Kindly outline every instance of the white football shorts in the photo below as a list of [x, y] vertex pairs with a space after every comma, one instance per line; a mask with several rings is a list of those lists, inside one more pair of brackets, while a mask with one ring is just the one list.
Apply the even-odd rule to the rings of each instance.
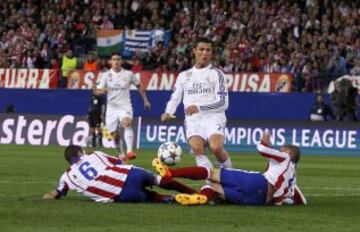
[[122, 121], [123, 119], [127, 117], [131, 119], [133, 118], [133, 111], [131, 107], [113, 108], [108, 106], [106, 112], [106, 117], [105, 119], [106, 127], [109, 131], [111, 133], [117, 130], [118, 123]]
[[185, 126], [187, 139], [188, 141], [190, 137], [195, 136], [199, 136], [205, 140], [206, 142], [212, 136], [210, 135], [218, 134], [224, 136], [224, 132], [226, 124], [226, 118], [224, 114], [223, 113], [217, 114], [213, 114], [203, 115], [199, 117], [194, 116], [196, 117], [190, 116], [191, 117], [186, 117], [185, 122]]

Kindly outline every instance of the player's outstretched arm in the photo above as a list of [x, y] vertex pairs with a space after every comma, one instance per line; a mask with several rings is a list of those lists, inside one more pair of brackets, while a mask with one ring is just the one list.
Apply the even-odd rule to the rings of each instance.
[[261, 139], [261, 141], [264, 145], [271, 146], [270, 138], [271, 136], [269, 131], [267, 130], [263, 132]]
[[59, 199], [61, 195], [57, 192], [59, 191], [53, 190], [49, 192], [45, 194], [44, 193], [43, 199], [48, 200], [54, 200]]
[[139, 85], [141, 84], [135, 86], [138, 88], [139, 93], [141, 96], [144, 102], [144, 106], [145, 110], [151, 110], [151, 104], [148, 99], [147, 97], [146, 90], [142, 87]]

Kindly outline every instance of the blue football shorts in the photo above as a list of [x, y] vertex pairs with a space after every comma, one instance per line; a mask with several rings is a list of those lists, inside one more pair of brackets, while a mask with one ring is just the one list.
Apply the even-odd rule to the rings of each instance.
[[244, 205], [266, 205], [266, 200], [268, 188], [268, 183], [262, 173], [258, 172], [253, 172], [237, 169], [221, 169], [220, 177], [221, 179], [221, 184], [224, 190], [225, 198], [228, 202], [235, 204]]
[[150, 191], [144, 188], [155, 185], [156, 180], [156, 176], [150, 172], [142, 168], [137, 167], [133, 167], [129, 172], [122, 191], [121, 191], [120, 195], [116, 197], [115, 202], [134, 202], [132, 203], [140, 202], [146, 202], [151, 200], [151, 195]]

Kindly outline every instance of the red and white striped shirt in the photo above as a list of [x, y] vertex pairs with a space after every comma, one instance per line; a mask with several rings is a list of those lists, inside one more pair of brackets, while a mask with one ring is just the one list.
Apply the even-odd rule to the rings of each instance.
[[133, 166], [131, 165], [122, 165], [120, 160], [111, 156], [109, 156], [99, 150], [88, 155], [81, 156], [80, 161], [70, 166], [66, 172], [61, 177], [57, 190], [60, 194], [65, 195], [69, 189], [74, 190], [98, 202], [113, 202], [115, 197], [121, 193], [129, 172]]
[[269, 160], [267, 168], [263, 175], [267, 180], [270, 184], [274, 186], [273, 203], [276, 204], [282, 204], [285, 198], [292, 198], [291, 194], [294, 194], [294, 190], [296, 186], [296, 170], [295, 163], [291, 161], [289, 154], [274, 149], [268, 146], [263, 143], [258, 143], [257, 148], [261, 155]]

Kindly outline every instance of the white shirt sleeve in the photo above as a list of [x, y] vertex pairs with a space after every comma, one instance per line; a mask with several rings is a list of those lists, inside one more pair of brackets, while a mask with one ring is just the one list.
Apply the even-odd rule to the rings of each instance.
[[287, 153], [278, 151], [278, 150], [272, 148], [263, 144], [264, 143], [260, 143], [257, 145], [257, 149], [260, 154], [264, 157], [270, 160], [274, 160], [280, 163], [287, 159], [290, 159], [289, 155]]
[[214, 68], [212, 71], [212, 78], [214, 78], [214, 88], [215, 98], [213, 102], [209, 104], [203, 105], [198, 105], [199, 110], [202, 111], [222, 111], [227, 110], [229, 102], [228, 93], [227, 86], [226, 88], [224, 74], [221, 70]]
[[107, 88], [106, 87], [106, 80], [107, 72], [101, 72], [99, 75], [96, 87], [99, 89]]
[[134, 86], [138, 86], [140, 83], [140, 79], [136, 77], [136, 75], [131, 71], [129, 71], [130, 75], [130, 83], [134, 85]]
[[184, 92], [182, 81], [182, 76], [180, 73], [176, 81], [173, 92], [170, 99], [167, 104], [165, 111], [165, 113], [172, 115], [175, 113], [178, 106], [182, 100], [183, 96], [183, 90]]

